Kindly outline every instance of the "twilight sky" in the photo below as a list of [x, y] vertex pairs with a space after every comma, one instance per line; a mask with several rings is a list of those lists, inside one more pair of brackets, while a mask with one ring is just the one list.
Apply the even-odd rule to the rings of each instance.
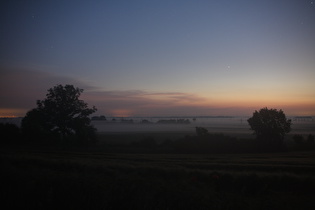
[[58, 84], [72, 84], [85, 90], [81, 97], [91, 106], [95, 105], [98, 109], [97, 114], [103, 114], [107, 116], [228, 115], [251, 115], [253, 111], [265, 107], [281, 109], [288, 115], [315, 115], [315, 0], [228, 0], [224, 1], [204, 0], [51, 0], [5, 0], [0, 2], [0, 116], [24, 116], [27, 111], [36, 107], [36, 100], [45, 98], [46, 90]]

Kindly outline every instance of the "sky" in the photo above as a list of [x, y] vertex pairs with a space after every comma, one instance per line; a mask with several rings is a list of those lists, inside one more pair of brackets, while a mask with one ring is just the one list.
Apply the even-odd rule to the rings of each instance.
[[36, 100], [44, 99], [48, 89], [58, 84], [71, 84], [84, 90], [81, 99], [98, 109], [96, 115], [115, 116], [194, 116], [198, 115], [225, 116], [234, 116], [251, 115], [254, 111], [264, 107], [281, 109], [288, 115], [315, 115], [315, 0], [228, 0], [224, 1], [204, 0], [75, 0], [5, 0], [0, 2], [0, 116], [23, 116], [31, 109], [36, 107]]

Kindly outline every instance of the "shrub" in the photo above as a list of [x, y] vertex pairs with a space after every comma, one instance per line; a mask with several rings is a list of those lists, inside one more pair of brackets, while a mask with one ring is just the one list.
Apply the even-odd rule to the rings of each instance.
[[299, 145], [303, 144], [304, 140], [304, 137], [303, 136], [299, 134], [295, 134], [293, 137], [294, 142]]
[[310, 134], [309, 134], [307, 138], [307, 143], [313, 145], [314, 145], [315, 141], [314, 139], [314, 135]]
[[19, 141], [21, 137], [20, 133], [20, 129], [17, 125], [9, 123], [0, 123], [0, 129], [1, 143], [4, 144], [10, 144]]

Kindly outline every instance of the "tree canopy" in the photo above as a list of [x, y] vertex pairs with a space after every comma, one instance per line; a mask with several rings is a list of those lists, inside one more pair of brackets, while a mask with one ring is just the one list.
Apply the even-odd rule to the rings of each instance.
[[254, 130], [254, 134], [256, 135], [257, 139], [262, 140], [269, 145], [278, 146], [280, 147], [282, 145], [285, 134], [290, 132], [291, 130], [291, 120], [287, 120], [287, 119], [284, 113], [280, 108], [279, 112], [277, 109], [268, 109], [267, 107], [254, 112], [252, 117], [248, 119], [248, 122], [252, 130]]
[[45, 99], [37, 101], [37, 108], [30, 110], [22, 121], [22, 130], [30, 136], [34, 138], [39, 138], [48, 137], [55, 138], [57, 137], [62, 140], [71, 138], [84, 141], [93, 138], [95, 130], [90, 124], [90, 120], [88, 116], [98, 110], [93, 106], [92, 108], [88, 108], [88, 104], [79, 98], [84, 89], [75, 88], [73, 85], [58, 85], [49, 89]]

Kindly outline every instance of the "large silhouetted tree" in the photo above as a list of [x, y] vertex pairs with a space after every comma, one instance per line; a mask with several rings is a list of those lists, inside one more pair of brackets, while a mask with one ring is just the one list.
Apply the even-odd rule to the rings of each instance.
[[90, 140], [94, 140], [95, 136], [95, 128], [90, 125], [90, 120], [88, 116], [96, 111], [96, 107], [89, 108], [87, 103], [79, 99], [83, 89], [76, 88], [72, 85], [58, 85], [49, 89], [45, 99], [37, 101], [37, 108], [30, 110], [22, 121], [22, 131], [30, 138], [40, 139], [41, 138], [58, 139], [63, 141], [68, 140], [72, 140], [74, 139], [83, 142]]
[[266, 145], [266, 146], [273, 147], [273, 149], [279, 149], [283, 144], [285, 134], [290, 132], [291, 128], [291, 120], [287, 120], [287, 119], [284, 113], [280, 108], [280, 110], [274, 109], [262, 108], [259, 112], [257, 111], [254, 112], [252, 117], [248, 119], [248, 123], [256, 136], [256, 138]]

